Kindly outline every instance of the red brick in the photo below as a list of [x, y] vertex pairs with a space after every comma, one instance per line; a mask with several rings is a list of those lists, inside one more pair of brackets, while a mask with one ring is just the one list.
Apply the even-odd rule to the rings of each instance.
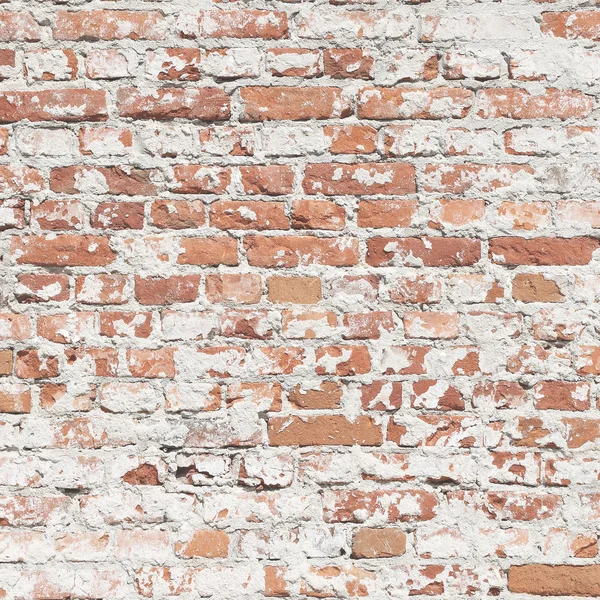
[[161, 81], [177, 80], [182, 81], [196, 81], [200, 79], [200, 71], [201, 51], [197, 48], [162, 48], [146, 52], [146, 72], [150, 77], [155, 78]]
[[268, 166], [244, 166], [240, 167], [243, 189], [246, 194], [281, 195], [289, 194], [293, 191], [294, 179], [294, 172], [292, 167], [283, 165], [272, 165]]
[[127, 276], [119, 274], [104, 274], [100, 273], [94, 275], [78, 276], [76, 280], [75, 293], [76, 300], [84, 304], [122, 304], [126, 302], [130, 294]]
[[392, 281], [389, 286], [389, 295], [391, 300], [398, 303], [419, 304], [427, 304], [440, 302], [442, 298], [442, 283], [440, 279], [426, 276], [416, 276], [399, 278]]
[[103, 266], [111, 264], [116, 259], [116, 254], [110, 249], [108, 238], [99, 236], [85, 236], [65, 234], [56, 237], [44, 236], [30, 236], [12, 239], [11, 254], [15, 259], [17, 264], [29, 264], [53, 267], [74, 266]]
[[415, 171], [412, 165], [401, 163], [365, 163], [352, 165], [332, 163], [328, 164], [307, 164], [303, 184], [304, 191], [309, 194], [342, 195], [373, 195], [377, 194], [394, 195], [410, 194], [416, 192]]
[[296, 446], [335, 445], [350, 446], [354, 445], [367, 446], [377, 446], [382, 444], [382, 434], [381, 427], [375, 424], [372, 418], [360, 415], [354, 422], [348, 421], [346, 417], [334, 415], [328, 416], [304, 417], [272, 417], [268, 423], [269, 443], [274, 446]]
[[583, 203], [577, 202], [567, 202], [559, 202], [557, 214], [560, 219], [579, 227], [586, 225], [595, 229], [600, 227], [600, 204], [595, 202], [587, 202]]
[[337, 238], [321, 238], [309, 236], [294, 236], [278, 237], [249, 236], [243, 241], [249, 265], [269, 268], [284, 267], [292, 267], [311, 264], [337, 266], [349, 266], [358, 263], [358, 241], [354, 238], [343, 237]]
[[410, 338], [449, 339], [458, 337], [459, 331], [459, 317], [457, 313], [423, 312], [409, 312], [404, 315], [404, 321], [405, 337]]
[[595, 11], [578, 11], [576, 12], [546, 12], [542, 14], [541, 29], [542, 33], [549, 34], [555, 37], [569, 39], [587, 39], [596, 41], [600, 40], [600, 15]]
[[348, 99], [343, 96], [341, 88], [329, 87], [304, 88], [286, 87], [257, 87], [242, 88], [240, 94], [243, 105], [242, 121], [290, 120], [299, 120], [341, 118], [350, 116], [350, 104]]
[[210, 222], [212, 226], [222, 230], [240, 229], [261, 230], [281, 230], [290, 229], [289, 220], [285, 213], [285, 204], [281, 202], [267, 202], [255, 201], [241, 202], [228, 200], [214, 202], [210, 206]]
[[[371, 492], [359, 490], [326, 490], [323, 500], [323, 517], [326, 522], [360, 522], [366, 518], [378, 516], [390, 522], [407, 522], [431, 520], [437, 511], [438, 501], [433, 493], [417, 489], [408, 489], [404, 490], [384, 490]], [[403, 508], [403, 504], [411, 506], [408, 510]]]
[[443, 267], [472, 265], [479, 261], [481, 249], [479, 240], [463, 238], [439, 237], [415, 238], [370, 238], [367, 243], [367, 264], [374, 266], [432, 266]]
[[499, 219], [508, 221], [514, 229], [530, 231], [546, 227], [550, 224], [551, 215], [550, 208], [546, 202], [537, 203], [533, 202], [523, 203], [503, 202], [498, 208], [498, 215]]
[[31, 195], [31, 194], [42, 190], [44, 183], [43, 177], [38, 170], [30, 167], [12, 167], [0, 165], [0, 193]]
[[2, 11], [0, 14], [0, 41], [5, 42], [15, 42], [19, 41], [32, 42], [37, 42], [42, 39], [43, 29], [30, 13], [21, 11]]
[[40, 352], [34, 348], [19, 350], [16, 354], [14, 367], [16, 376], [23, 379], [28, 379], [53, 378], [58, 376], [59, 372], [59, 364], [56, 356], [50, 356]]
[[53, 81], [72, 80], [76, 78], [78, 69], [78, 62], [76, 56], [72, 49], [58, 50], [51, 50], [43, 49], [27, 52], [24, 57], [24, 72], [29, 81]]
[[335, 332], [338, 320], [336, 314], [330, 311], [306, 310], [288, 310], [282, 311], [282, 336], [297, 339], [304, 339], [327, 338], [332, 336]]
[[160, 11], [95, 10], [83, 11], [57, 11], [53, 32], [55, 40], [82, 40], [87, 41], [133, 39], [162, 40], [166, 32], [167, 28], [165, 20]]
[[340, 376], [350, 376], [364, 374], [370, 372], [371, 368], [371, 360], [368, 348], [365, 346], [349, 346], [328, 346], [319, 348], [315, 351], [316, 371], [317, 375], [329, 375], [334, 374]]
[[560, 90], [552, 88], [548, 89], [541, 95], [533, 95], [522, 89], [512, 88], [481, 90], [478, 94], [479, 109], [477, 115], [483, 118], [503, 118], [520, 119], [553, 118], [565, 119], [574, 118], [583, 118], [589, 115], [594, 105], [592, 98], [576, 90]]
[[212, 274], [206, 276], [206, 296], [210, 302], [235, 302], [243, 304], [254, 304], [259, 302], [262, 295], [262, 280], [259, 274], [224, 274], [218, 275]]
[[152, 317], [152, 313], [130, 312], [120, 312], [104, 311], [100, 313], [100, 335], [110, 337], [121, 337], [148, 338], [152, 331], [151, 323]]
[[335, 382], [324, 381], [317, 386], [309, 389], [305, 388], [301, 383], [296, 386], [289, 392], [289, 401], [295, 408], [312, 410], [319, 409], [336, 409], [341, 408], [342, 388], [340, 384]]
[[30, 215], [32, 221], [36, 222], [41, 230], [70, 230], [81, 229], [84, 225], [86, 219], [83, 204], [76, 200], [72, 201], [46, 200], [38, 205], [32, 205]]
[[196, 119], [204, 121], [220, 121], [227, 120], [230, 116], [230, 101], [228, 95], [219, 88], [204, 87], [195, 89], [171, 88], [161, 88], [151, 93], [146, 93], [135, 88], [122, 88], [118, 90], [116, 100], [120, 116], [138, 119], [169, 120], [177, 118], [188, 119]]
[[173, 166], [173, 176], [174, 184], [172, 188], [172, 192], [183, 194], [221, 194], [225, 192], [231, 181], [231, 170], [227, 168], [187, 164]]
[[545, 596], [600, 596], [600, 570], [597, 565], [559, 565], [527, 564], [519, 566], [512, 565], [508, 572], [508, 589], [514, 593], [521, 593]]
[[276, 412], [281, 410], [282, 398], [282, 392], [281, 385], [277, 383], [261, 382], [238, 382], [227, 386], [227, 406], [230, 407], [240, 404], [248, 403], [259, 408], [267, 407], [269, 411]]
[[332, 139], [329, 143], [329, 149], [332, 154], [369, 154], [375, 152], [377, 140], [377, 130], [371, 126], [353, 125], [348, 125], [344, 126], [326, 126], [323, 131], [326, 137]]
[[457, 228], [473, 226], [479, 223], [483, 220], [485, 212], [485, 202], [482, 200], [440, 200], [438, 205], [432, 206], [431, 211], [432, 222], [430, 224], [431, 227], [438, 228], [445, 226], [452, 228]]
[[[443, 415], [428, 415], [416, 417], [419, 421], [405, 425], [394, 420], [388, 423], [387, 440], [404, 447], [451, 447], [468, 448], [481, 446], [481, 438], [477, 428], [478, 420], [472, 417]], [[411, 428], [415, 426], [423, 428], [422, 432], [415, 433]]]
[[526, 392], [518, 383], [506, 381], [480, 383], [475, 386], [473, 393], [473, 399], [475, 406], [483, 406], [490, 405], [500, 409], [507, 408], [517, 408], [524, 405], [526, 401]]
[[229, 535], [223, 531], [215, 530], [197, 530], [187, 542], [179, 542], [175, 544], [175, 553], [179, 556], [190, 558], [202, 557], [203, 558], [227, 558], [229, 550]]
[[268, 295], [268, 301], [275, 303], [312, 304], [318, 303], [322, 297], [322, 290], [321, 279], [314, 277], [294, 277], [272, 276], [267, 279]]
[[132, 67], [127, 56], [122, 50], [112, 49], [107, 49], [90, 51], [87, 55], [85, 60], [86, 76], [91, 79], [102, 80], [113, 80], [128, 77], [132, 74]]
[[534, 173], [533, 168], [527, 165], [507, 164], [495, 164], [491, 165], [477, 164], [466, 164], [446, 165], [430, 164], [425, 167], [426, 182], [423, 188], [426, 192], [461, 194], [468, 191], [474, 190], [485, 193], [508, 187], [517, 180], [526, 180]]
[[127, 368], [133, 377], [154, 378], [173, 378], [175, 375], [175, 367], [172, 348], [164, 348], [159, 350], [143, 349], [132, 349], [127, 351]]
[[233, 10], [220, 10], [199, 11], [197, 19], [191, 19], [186, 15], [181, 15], [185, 22], [178, 23], [181, 37], [188, 38], [200, 37], [205, 38], [247, 38], [280, 39], [288, 36], [288, 30], [287, 13], [278, 11], [254, 10], [237, 9]]
[[434, 380], [421, 380], [412, 384], [411, 404], [412, 408], [421, 409], [447, 411], [457, 411], [465, 409], [465, 402], [460, 390], [450, 384], [446, 381]]
[[[0, 51], [0, 80], [8, 79], [12, 77], [16, 74], [15, 70], [16, 62], [16, 54], [14, 50], [5, 49]], [[3, 135], [4, 139], [4, 145], [6, 145], [6, 136], [7, 132], [5, 129]], [[6, 147], [3, 153], [6, 153]]]
[[409, 88], [363, 88], [359, 93], [357, 101], [358, 117], [368, 119], [428, 119], [463, 118], [467, 116], [473, 101], [473, 93], [469, 90], [458, 88], [435, 88], [430, 90]]
[[599, 247], [600, 243], [597, 239], [589, 237], [562, 238], [554, 237], [541, 237], [528, 239], [516, 237], [501, 237], [491, 239], [489, 245], [489, 255], [491, 260], [499, 265], [587, 265], [592, 259], [592, 253]]
[[51, 412], [77, 411], [86, 412], [92, 410], [96, 396], [96, 386], [92, 385], [83, 390], [81, 394], [71, 393], [67, 390], [67, 386], [63, 384], [44, 383], [40, 388], [40, 405], [42, 409]]
[[394, 528], [383, 528], [379, 529], [363, 528], [356, 531], [353, 536], [352, 543], [352, 554], [353, 558], [363, 558], [367, 559], [380, 558], [388, 558], [404, 554], [406, 550], [406, 535], [402, 530]]
[[[334, 11], [325, 7], [321, 8], [312, 8], [302, 14], [298, 22], [298, 33], [301, 38], [320, 39], [328, 40], [349, 38], [353, 40], [364, 38], [365, 39], [401, 39], [410, 35], [414, 26], [412, 13], [398, 13], [386, 10], [339, 10]], [[342, 4], [341, 0], [336, 0], [335, 4]]]
[[89, 185], [95, 193], [135, 196], [133, 195], [151, 195], [157, 193], [157, 188], [153, 181], [156, 171], [149, 169], [133, 169], [117, 167], [103, 167], [74, 166], [70, 167], [61, 167], [53, 169], [50, 174], [50, 186], [51, 190], [58, 193], [75, 194], [90, 192]]
[[575, 311], [567, 314], [556, 312], [551, 309], [540, 309], [534, 316], [532, 322], [534, 338], [542, 340], [555, 341], [559, 340], [568, 341], [572, 341], [582, 334], [585, 327], [584, 321], [586, 318], [581, 312]]
[[160, 228], [169, 229], [195, 229], [205, 224], [204, 203], [198, 200], [155, 200], [151, 206], [151, 216], [153, 225]]
[[378, 339], [387, 332], [392, 332], [395, 328], [392, 311], [372, 311], [363, 313], [346, 313], [344, 316], [344, 325], [347, 331], [343, 334], [344, 339]]
[[373, 79], [372, 74], [374, 63], [374, 59], [369, 51], [356, 48], [348, 48], [340, 49], [337, 48], [325, 50], [323, 55], [325, 75], [337, 79], [351, 78], [354, 79]]
[[484, 53], [479, 54], [468, 49], [463, 50], [459, 49], [454, 49], [445, 53], [444, 58], [444, 62], [443, 75], [445, 79], [456, 80], [468, 78], [473, 78], [477, 80], [484, 80], [495, 79], [500, 78], [502, 57], [500, 53], [491, 52], [486, 54]]
[[64, 121], [68, 122], [89, 121], [105, 121], [108, 117], [105, 91], [69, 88], [52, 90], [0, 92], [0, 123], [8, 123], [28, 120], [33, 122], [46, 121]]
[[135, 202], [103, 202], [97, 206], [94, 213], [91, 218], [91, 226], [98, 229], [110, 229], [114, 230], [131, 229], [142, 229], [144, 224], [144, 204]]
[[253, 310], [229, 310], [221, 315], [220, 319], [221, 335], [228, 337], [236, 337], [250, 339], [267, 339], [273, 337], [273, 329], [269, 319], [269, 314], [267, 311]]
[[537, 409], [541, 409], [568, 410], [572, 411], [581, 410], [586, 410], [590, 408], [590, 385], [586, 382], [548, 381], [544, 381], [537, 383], [534, 387], [534, 395], [535, 405]]
[[54, 301], [61, 302], [69, 299], [69, 277], [65, 275], [35, 274], [23, 274], [18, 277], [19, 286], [15, 291], [15, 296], [18, 301], [24, 303], [32, 303]]
[[103, 127], [95, 127], [91, 128], [82, 128], [79, 132], [79, 149], [82, 154], [99, 156], [110, 155], [123, 155], [128, 153], [133, 147], [133, 136], [131, 130], [117, 128]]
[[256, 133], [253, 126], [248, 126], [228, 127], [224, 126], [222, 127], [210, 127], [201, 129], [199, 135], [199, 139], [202, 150], [210, 154], [221, 156], [225, 155], [238, 156], [253, 156], [255, 152], [256, 137]]
[[200, 280], [200, 275], [189, 275], [185, 276], [175, 276], [166, 278], [146, 277], [135, 276], [135, 295], [140, 304], [149, 305], [157, 304], [160, 305], [167, 305], [175, 303], [184, 303], [193, 302], [197, 299]]
[[390, 411], [394, 411], [400, 408], [402, 404], [402, 382], [375, 381], [369, 384], [365, 384], [361, 386], [361, 404], [364, 410]]
[[292, 225], [294, 229], [310, 229], [343, 230], [345, 223], [345, 219], [346, 213], [343, 207], [338, 205], [333, 202], [320, 200], [294, 200], [292, 208]]
[[92, 348], [79, 347], [75, 348], [69, 348], [64, 351], [68, 366], [80, 369], [80, 373], [102, 377], [115, 377], [117, 374], [117, 369], [119, 360], [118, 351], [114, 348]]
[[[26, 414], [31, 412], [31, 391], [28, 386], [21, 384], [9, 384], [0, 386], [0, 413]], [[11, 358], [11, 369], [12, 367], [12, 356]]]
[[357, 223], [359, 227], [383, 228], [392, 227], [409, 227], [411, 224], [415, 215], [417, 207], [417, 202], [410, 200], [360, 200], [358, 207]]
[[557, 283], [541, 274], [529, 273], [516, 274], [513, 279], [512, 284], [512, 294], [514, 299], [523, 302], [564, 302], [564, 297]]
[[305, 358], [305, 352], [303, 348], [297, 347], [280, 347], [273, 348], [263, 347], [256, 350], [254, 359], [258, 362], [259, 366], [257, 370], [257, 375], [289, 375], [294, 373], [298, 368], [303, 366]]
[[53, 342], [67, 344], [76, 343], [92, 335], [97, 331], [96, 316], [93, 312], [83, 312], [79, 311], [65, 314], [43, 315], [39, 317], [37, 325], [37, 331], [38, 335]]
[[347, 295], [357, 297], [365, 301], [374, 301], [378, 299], [379, 279], [376, 275], [356, 276], [352, 276], [348, 275], [333, 279], [329, 287], [329, 297], [334, 298]]
[[198, 238], [184, 238], [181, 242], [180, 253], [178, 257], [178, 263], [186, 265], [238, 265], [237, 243], [235, 239], [223, 236], [224, 237]]

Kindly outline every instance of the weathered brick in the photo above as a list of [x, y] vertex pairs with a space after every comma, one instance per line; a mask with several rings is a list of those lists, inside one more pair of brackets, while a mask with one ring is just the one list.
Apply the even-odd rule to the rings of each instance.
[[91, 11], [58, 11], [53, 29], [53, 37], [58, 40], [85, 40], [89, 41], [104, 40], [138, 39], [155, 40], [162, 39], [166, 32], [166, 21], [159, 11], [89, 10]]
[[599, 37], [600, 18], [597, 12], [593, 11], [579, 11], [575, 12], [546, 12], [542, 14], [541, 27], [542, 32], [559, 38], [572, 39], [576, 39], [580, 38], [598, 41]]
[[529, 239], [514, 237], [500, 237], [490, 240], [489, 253], [490, 257], [495, 263], [505, 265], [585, 265], [591, 261], [593, 252], [598, 248], [599, 242], [593, 237], [566, 238], [542, 237]]
[[445, 267], [467, 265], [474, 265], [480, 258], [480, 244], [478, 240], [460, 238], [440, 237], [418, 238], [372, 238], [368, 241], [367, 264], [374, 266], [411, 266], [415, 267], [430, 266]]
[[348, 266], [358, 263], [358, 244], [355, 238], [342, 237], [338, 238], [321, 238], [310, 236], [265, 237], [259, 236], [250, 236], [245, 239], [246, 256], [250, 265], [270, 268], [283, 267], [293, 267], [310, 264], [338, 266]]
[[202, 11], [196, 16], [184, 14], [178, 19], [177, 28], [183, 38], [191, 38], [201, 37], [208, 38], [248, 38], [279, 39], [288, 36], [288, 28], [287, 13], [278, 11], [254, 10], [214, 10]]
[[595, 111], [600, 73], [600, 17], [592, 2], [455, 2], [347, 0], [230, 5], [177, 0], [133, 3], [68, 1], [0, 2], [0, 266], [0, 598], [20, 600], [122, 600], [130, 598], [349, 598], [599, 596], [597, 523], [600, 518], [598, 384], [600, 361], [597, 325], [600, 210], [600, 134]]
[[380, 426], [376, 425], [370, 417], [360, 417], [353, 423], [341, 416], [321, 416], [319, 417], [274, 417], [269, 420], [269, 443], [276, 446], [284, 445], [288, 446], [335, 445], [347, 446], [352, 445], [371, 446], [382, 445], [382, 434]]
[[242, 88], [240, 94], [243, 105], [242, 119], [245, 121], [300, 120], [340, 118], [349, 116], [351, 111], [349, 99], [344, 96], [341, 88], [329, 87], [308, 88], [288, 87], [279, 87], [267, 88], [258, 86]]
[[218, 88], [205, 87], [196, 89], [170, 88], [164, 88], [151, 92], [145, 92], [136, 88], [122, 88], [118, 91], [116, 100], [120, 116], [138, 119], [145, 119], [168, 120], [177, 118], [190, 119], [197, 119], [205, 121], [218, 121], [227, 120], [230, 115], [230, 101], [228, 95]]
[[108, 117], [106, 98], [106, 92], [101, 90], [75, 89], [57, 89], [55, 90], [0, 92], [0, 123], [9, 123], [21, 121], [26, 119], [33, 122], [42, 121], [105, 121]]
[[342, 195], [373, 195], [377, 194], [394, 195], [410, 194], [416, 192], [414, 167], [408, 164], [398, 163], [383, 164], [373, 163], [364, 163], [353, 165], [335, 164], [307, 164], [303, 186], [305, 192], [309, 194]]
[[541, 595], [546, 596], [596, 596], [600, 594], [600, 572], [596, 565], [558, 565], [529, 564], [518, 566], [512, 566], [508, 573], [508, 588], [511, 592]]
[[547, 89], [543, 95], [531, 95], [527, 91], [515, 88], [499, 89], [495, 88], [479, 92], [478, 99], [479, 105], [478, 116], [484, 118], [497, 118], [502, 117], [514, 119], [553, 118], [565, 119], [588, 116], [593, 107], [593, 99], [575, 90], [567, 90]]
[[53, 267], [72, 266], [106, 266], [115, 260], [116, 254], [110, 249], [108, 238], [99, 236], [85, 236], [67, 234], [58, 236], [31, 236], [12, 239], [11, 253], [17, 264], [28, 264]]
[[367, 119], [429, 119], [462, 118], [467, 116], [473, 101], [473, 95], [471, 91], [459, 88], [435, 88], [431, 90], [407, 88], [364, 88], [359, 93], [357, 101], [358, 105], [358, 116]]
[[288, 302], [296, 304], [314, 304], [320, 301], [322, 297], [321, 282], [320, 278], [308, 277], [293, 277], [273, 276], [268, 278], [267, 282], [268, 292], [268, 299], [272, 302], [277, 303]]
[[352, 544], [352, 556], [355, 558], [386, 558], [403, 555], [406, 549], [406, 535], [402, 530], [389, 528], [375, 529], [363, 528], [356, 531], [353, 537]]
[[2, 42], [14, 42], [18, 41], [37, 42], [41, 40], [45, 30], [39, 24], [31, 13], [19, 11], [2, 11], [0, 14], [0, 38]]

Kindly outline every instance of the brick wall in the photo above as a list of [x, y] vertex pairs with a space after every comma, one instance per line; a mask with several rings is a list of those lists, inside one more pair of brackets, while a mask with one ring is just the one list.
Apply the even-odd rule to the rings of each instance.
[[192, 2], [187, 0], [2, 0], [0, 12], [0, 598], [28, 600], [339, 598], [522, 598], [521, 594], [600, 597], [597, 533], [600, 516], [600, 419], [598, 414], [600, 262], [600, 131], [596, 101], [600, 71], [600, 11], [591, 0], [445, 1]]

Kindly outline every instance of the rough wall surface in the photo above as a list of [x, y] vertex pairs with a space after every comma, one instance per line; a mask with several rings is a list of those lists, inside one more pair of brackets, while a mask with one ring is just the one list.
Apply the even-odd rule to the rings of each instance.
[[0, 269], [0, 598], [26, 600], [339, 598], [599, 596], [600, 420], [598, 415], [600, 260], [600, 136], [596, 105], [600, 67], [600, 7], [581, 1], [281, 2], [5, 0], [0, 7]]

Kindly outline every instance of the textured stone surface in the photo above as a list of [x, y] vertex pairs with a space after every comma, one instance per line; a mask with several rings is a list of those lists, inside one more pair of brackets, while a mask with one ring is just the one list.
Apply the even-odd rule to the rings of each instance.
[[598, 407], [600, 372], [600, 131], [597, 104], [600, 63], [600, 5], [593, 0], [322, 0], [221, 2], [210, 0], [4, 0], [0, 2], [0, 600], [330, 599], [600, 597], [600, 566], [598, 556], [600, 417]]

